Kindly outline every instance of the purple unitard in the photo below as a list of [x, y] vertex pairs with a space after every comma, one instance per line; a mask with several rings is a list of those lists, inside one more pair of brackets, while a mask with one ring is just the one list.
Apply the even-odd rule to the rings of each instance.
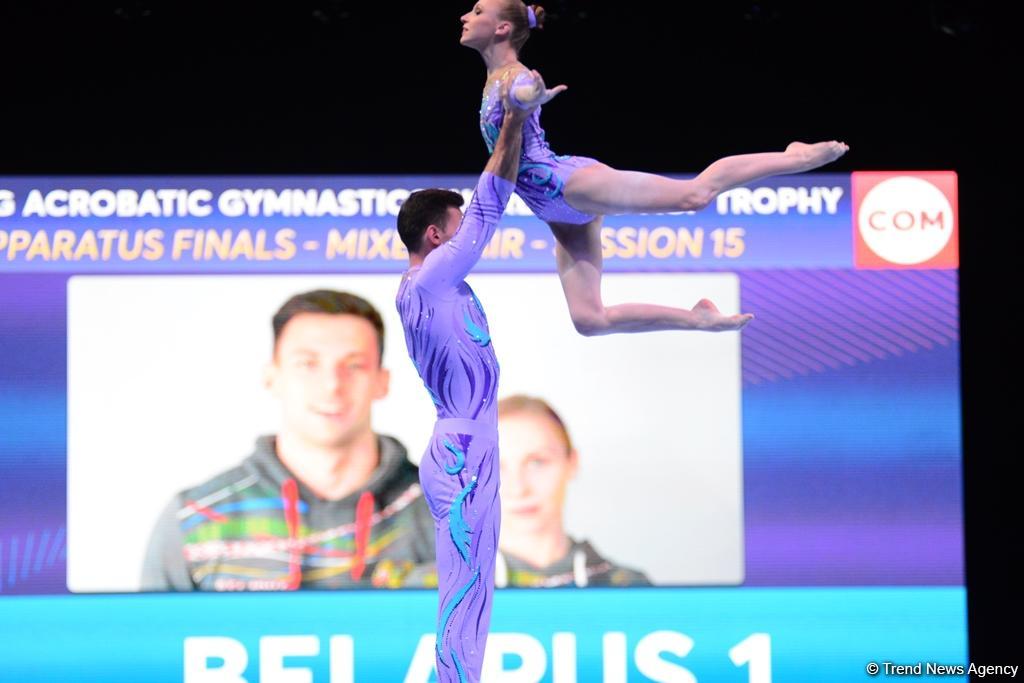
[[[574, 224], [590, 223], [596, 216], [581, 212], [570, 206], [564, 199], [564, 186], [574, 171], [598, 162], [591, 158], [575, 156], [560, 156], [553, 153], [545, 140], [545, 134], [539, 123], [540, 111], [539, 106], [524, 124], [522, 150], [515, 191], [539, 219], [549, 223], [556, 222]], [[480, 114], [481, 131], [489, 150], [493, 152], [505, 114], [501, 93], [501, 80], [489, 85], [483, 96]], [[530, 83], [533, 77], [526, 71], [522, 71], [510, 85], [510, 91]]]
[[500, 519], [496, 398], [499, 370], [483, 308], [464, 278], [476, 264], [494, 232], [514, 188], [514, 183], [484, 172], [457, 232], [451, 239], [430, 252], [421, 266], [410, 269], [404, 276], [395, 302], [402, 320], [409, 354], [435, 405], [438, 417], [429, 447], [420, 462], [420, 480], [435, 521], [439, 606], [436, 653], [438, 680], [442, 683], [479, 682], [490, 618]]

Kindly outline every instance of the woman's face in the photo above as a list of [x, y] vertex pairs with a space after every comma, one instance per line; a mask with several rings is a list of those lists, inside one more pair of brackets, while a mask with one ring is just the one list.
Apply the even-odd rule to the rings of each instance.
[[524, 412], [515, 412], [499, 417], [499, 433], [502, 523], [502, 534], [534, 533], [561, 521], [567, 485], [575, 474], [578, 460], [576, 452], [568, 449], [561, 432], [555, 422], [547, 415]]
[[460, 41], [462, 45], [479, 49], [487, 46], [495, 36], [499, 23], [504, 22], [500, 18], [499, 14], [502, 8], [502, 0], [478, 0], [470, 11], [461, 17], [463, 27]]

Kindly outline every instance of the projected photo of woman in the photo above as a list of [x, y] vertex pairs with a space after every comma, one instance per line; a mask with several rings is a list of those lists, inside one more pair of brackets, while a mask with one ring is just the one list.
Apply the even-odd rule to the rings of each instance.
[[[602, 556], [588, 540], [576, 540], [566, 532], [565, 507], [568, 486], [579, 470], [580, 457], [559, 414], [543, 399], [517, 393], [500, 400], [498, 406], [501, 494], [501, 528], [495, 573], [495, 586], [501, 588], [608, 587], [649, 586], [653, 583], [640, 571], [622, 566]], [[435, 587], [437, 583], [437, 567], [432, 564], [412, 570], [405, 587]]]
[[565, 530], [564, 509], [568, 488], [579, 467], [580, 457], [559, 414], [545, 400], [524, 395], [513, 395], [499, 401], [499, 437], [501, 457], [502, 523], [496, 572], [496, 585], [517, 587], [598, 586], [639, 586], [652, 584], [643, 573], [617, 564], [601, 556], [589, 541], [572, 539]]

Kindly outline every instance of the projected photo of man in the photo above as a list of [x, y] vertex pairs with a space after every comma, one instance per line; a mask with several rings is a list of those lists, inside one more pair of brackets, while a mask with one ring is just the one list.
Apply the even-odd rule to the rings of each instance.
[[394, 438], [374, 433], [370, 425], [373, 404], [388, 394], [390, 375], [382, 365], [384, 326], [379, 312], [363, 298], [344, 292], [317, 290], [292, 296], [273, 316], [274, 348], [263, 382], [281, 407], [281, 428], [278, 434], [259, 437], [253, 453], [237, 466], [177, 494], [165, 508], [149, 541], [142, 578], [142, 590], [292, 590], [303, 588], [389, 587], [398, 585], [416, 565], [433, 560], [433, 522], [419, 487], [417, 467], [407, 459], [406, 448]]
[[[68, 282], [68, 591], [79, 593], [185, 590], [288, 590], [301, 569], [299, 588], [428, 587], [420, 562], [433, 566], [434, 525], [419, 487], [416, 445], [429, 439], [437, 416], [432, 403], [423, 401], [423, 383], [405, 354], [392, 274], [345, 273], [336, 275], [212, 276], [75, 276]], [[554, 489], [531, 481], [530, 492], [553, 490], [538, 511], [512, 509], [504, 513], [512, 534], [528, 539], [505, 550], [506, 585], [558, 584], [558, 570], [565, 538], [590, 541], [599, 556], [637, 570], [655, 586], [736, 585], [744, 581], [739, 337], [651, 335], [570, 336], [554, 347], [537, 331], [565, 323], [564, 302], [544, 296], [549, 284], [546, 274], [481, 274], [472, 285], [482, 300], [493, 301], [492, 327], [513, 351], [501, 363], [507, 388], [493, 399], [496, 425], [499, 399], [519, 394], [540, 397], [562, 417], [568, 433]], [[704, 293], [738, 309], [738, 278], [729, 274], [612, 274], [603, 284], [611, 296], [662, 301]], [[379, 312], [386, 333], [381, 363], [376, 323], [338, 306], [281, 314], [289, 298], [321, 290], [355, 293]], [[599, 384], [577, 381], [600, 367]], [[508, 489], [521, 488], [513, 471], [503, 478]], [[586, 585], [613, 579], [600, 571]], [[603, 564], [590, 554], [589, 573]], [[583, 584], [579, 572], [563, 586]], [[544, 523], [523, 519], [544, 512]]]

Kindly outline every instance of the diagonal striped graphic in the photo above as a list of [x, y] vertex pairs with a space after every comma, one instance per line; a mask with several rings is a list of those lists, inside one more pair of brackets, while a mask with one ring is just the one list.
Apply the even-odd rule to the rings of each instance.
[[19, 584], [30, 580], [53, 566], [57, 559], [66, 559], [65, 527], [61, 526], [55, 532], [50, 529], [35, 531], [28, 531], [21, 535], [0, 539], [0, 593], [12, 589]]
[[750, 384], [762, 384], [876, 361], [958, 343], [959, 337], [957, 272], [950, 270], [855, 271], [851, 270], [792, 270], [788, 271], [743, 271], [742, 276], [742, 310], [755, 314], [755, 321], [743, 331], [743, 382]]

